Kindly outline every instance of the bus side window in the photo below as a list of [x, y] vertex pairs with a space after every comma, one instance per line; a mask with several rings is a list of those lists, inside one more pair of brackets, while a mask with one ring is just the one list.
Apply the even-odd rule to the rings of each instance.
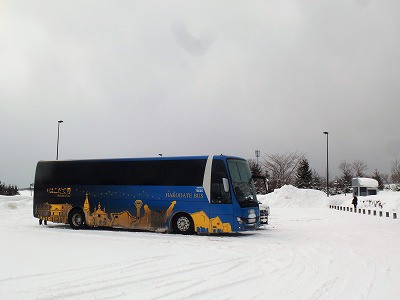
[[225, 204], [232, 203], [229, 189], [226, 191], [227, 185], [224, 189], [224, 180], [226, 183], [228, 178], [225, 166], [222, 160], [214, 160], [212, 165], [211, 188], [211, 203], [220, 204]]

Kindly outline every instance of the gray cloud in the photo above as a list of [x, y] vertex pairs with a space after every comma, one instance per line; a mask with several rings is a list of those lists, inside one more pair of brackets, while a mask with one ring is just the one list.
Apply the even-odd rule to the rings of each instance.
[[0, 8], [0, 93], [2, 140], [0, 151], [0, 180], [26, 187], [33, 179], [35, 163], [40, 159], [55, 159], [56, 148], [57, 120], [62, 119], [60, 154], [61, 159], [166, 155], [186, 155], [223, 153], [252, 158], [257, 147], [262, 154], [291, 151], [304, 152], [309, 159], [311, 167], [325, 173], [325, 138], [321, 131], [330, 131], [331, 163], [333, 173], [341, 160], [363, 159], [371, 172], [375, 167], [384, 172], [389, 171], [391, 161], [400, 156], [397, 146], [399, 101], [400, 3], [385, 1], [331, 1], [309, 5], [304, 1], [256, 1], [251, 3], [223, 1], [217, 2], [190, 2], [102, 1], [34, 2], [17, 0], [8, 2]]
[[210, 34], [204, 33], [198, 36], [193, 35], [188, 29], [184, 22], [181, 20], [175, 20], [172, 25], [172, 32], [175, 39], [178, 44], [184, 49], [188, 52], [193, 55], [200, 56], [205, 54], [208, 50], [211, 45], [212, 45], [213, 39]]

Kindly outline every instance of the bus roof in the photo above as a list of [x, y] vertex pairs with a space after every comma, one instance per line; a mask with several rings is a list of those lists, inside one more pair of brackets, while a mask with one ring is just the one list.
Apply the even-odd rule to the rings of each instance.
[[[203, 156], [177, 156], [165, 157], [161, 156], [153, 157], [131, 158], [114, 158], [92, 159], [88, 159], [66, 160], [53, 160], [47, 161], [43, 160], [39, 162], [55, 162], [59, 161], [66, 162], [70, 161], [73, 162], [81, 162], [85, 161], [98, 162], [121, 161], [143, 161], [164, 160], [189, 160], [208, 159], [209, 156], [205, 155]], [[219, 155], [213, 155], [213, 157], [219, 159], [224, 160], [229, 158], [236, 159], [244, 159], [242, 158], [233, 156], [221, 155], [223, 154]]]

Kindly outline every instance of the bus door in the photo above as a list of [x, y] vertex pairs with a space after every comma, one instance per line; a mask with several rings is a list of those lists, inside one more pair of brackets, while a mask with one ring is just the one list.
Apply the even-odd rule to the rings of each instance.
[[210, 233], [216, 233], [231, 232], [233, 223], [233, 209], [231, 193], [229, 188], [229, 184], [228, 177], [224, 163], [222, 160], [214, 160], [212, 166], [211, 184], [210, 207]]

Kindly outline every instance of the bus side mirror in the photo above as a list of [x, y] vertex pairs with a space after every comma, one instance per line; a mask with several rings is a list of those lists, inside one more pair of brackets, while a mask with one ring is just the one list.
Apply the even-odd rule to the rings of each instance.
[[222, 181], [225, 193], [228, 193], [229, 191], [229, 182], [227, 178], [222, 178]]

